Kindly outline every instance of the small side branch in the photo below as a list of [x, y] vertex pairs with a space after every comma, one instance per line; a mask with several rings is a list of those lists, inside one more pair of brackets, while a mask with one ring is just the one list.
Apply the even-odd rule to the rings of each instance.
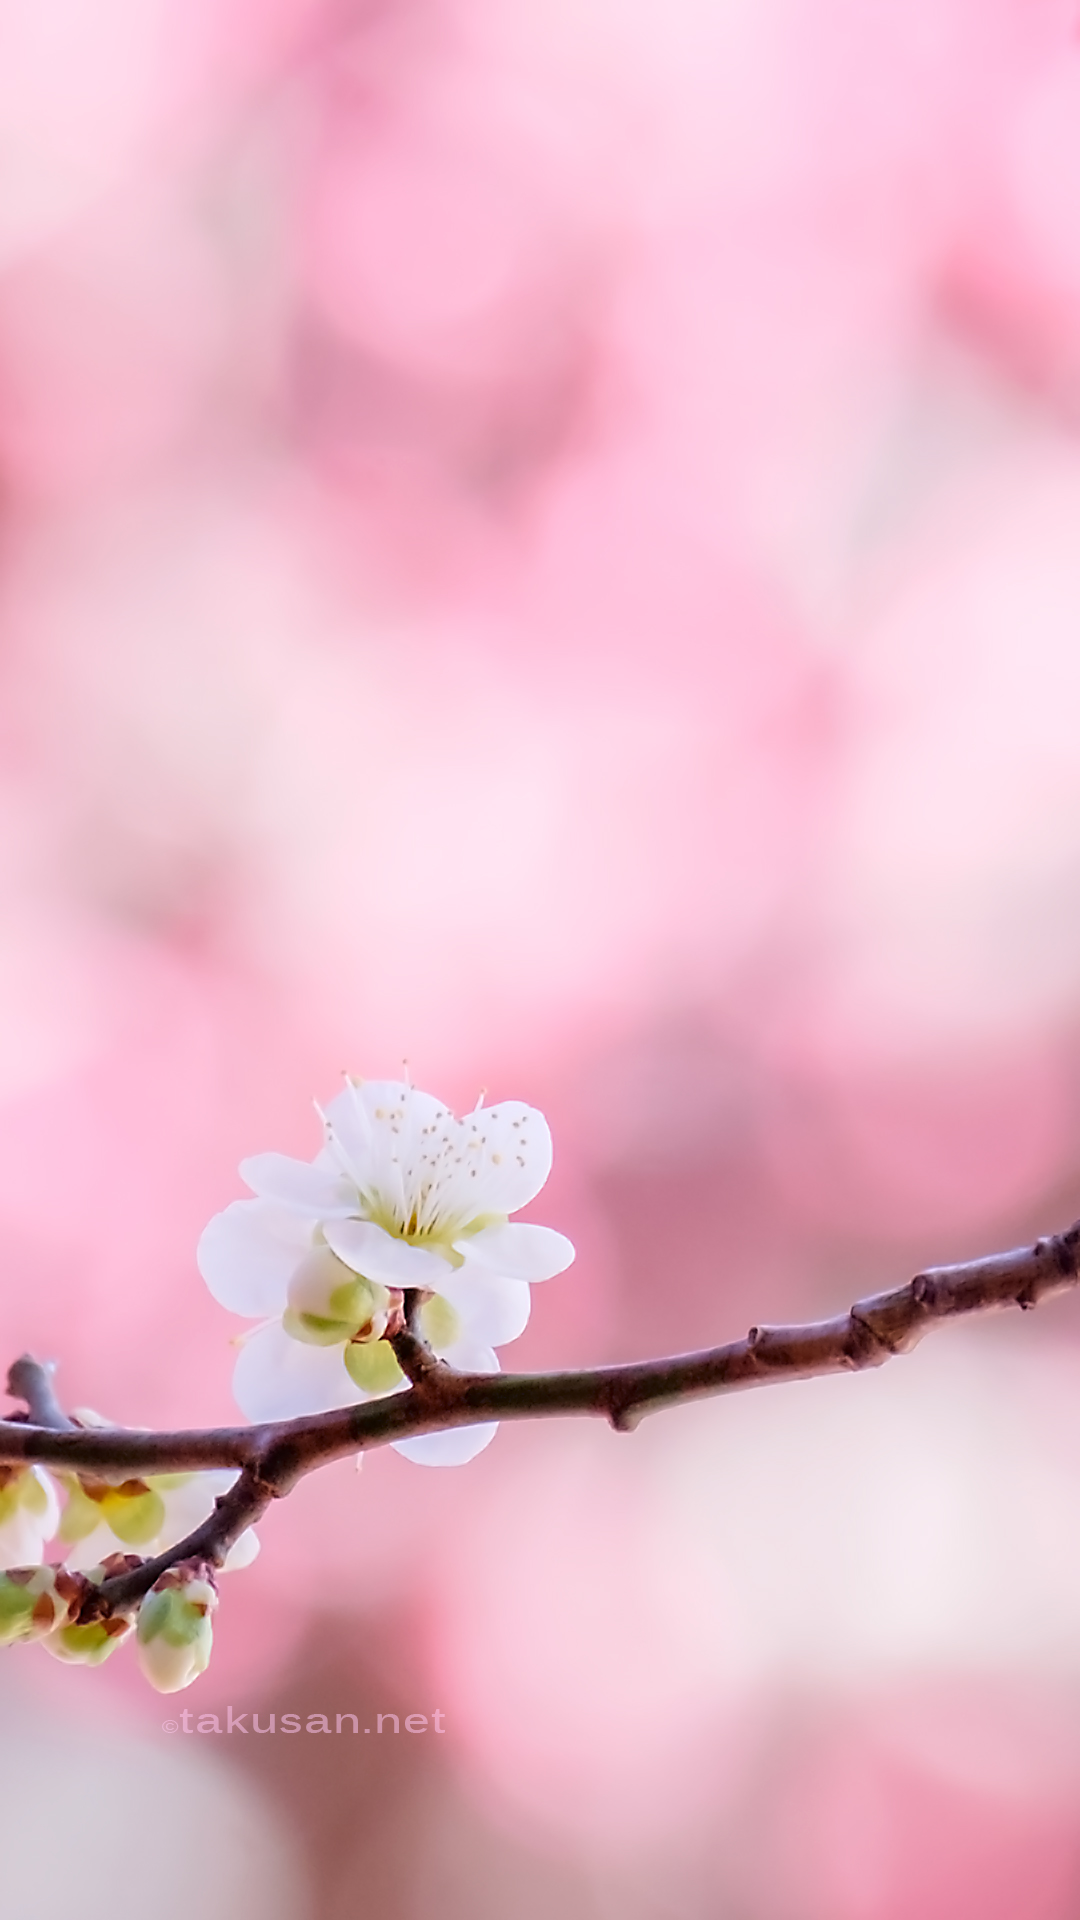
[[127, 1612], [137, 1605], [164, 1572], [181, 1561], [200, 1561], [213, 1568], [220, 1568], [237, 1539], [261, 1516], [276, 1494], [252, 1469], [245, 1469], [233, 1487], [217, 1500], [213, 1513], [193, 1532], [162, 1553], [121, 1574], [110, 1577], [93, 1589], [79, 1616], [82, 1622]]
[[419, 1385], [443, 1364], [438, 1359], [423, 1334], [420, 1315], [422, 1304], [430, 1296], [418, 1288], [405, 1291], [404, 1298], [403, 1323], [396, 1332], [389, 1335], [389, 1341], [399, 1365], [408, 1380], [415, 1386]]
[[7, 1378], [7, 1391], [11, 1397], [22, 1399], [26, 1404], [28, 1421], [36, 1426], [52, 1429], [77, 1431], [76, 1423], [70, 1419], [59, 1403], [53, 1385], [55, 1363], [42, 1363], [27, 1353], [11, 1364]]

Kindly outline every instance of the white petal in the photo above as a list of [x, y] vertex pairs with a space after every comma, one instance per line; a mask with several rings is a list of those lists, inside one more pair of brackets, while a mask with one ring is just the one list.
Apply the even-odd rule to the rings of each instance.
[[537, 1195], [547, 1178], [552, 1164], [551, 1136], [543, 1115], [521, 1102], [503, 1102], [491, 1109], [479, 1108], [455, 1124], [457, 1130], [453, 1160], [442, 1205], [443, 1216], [457, 1219], [463, 1226], [481, 1214], [507, 1215], [516, 1211]]
[[473, 1459], [490, 1444], [497, 1431], [498, 1423], [482, 1423], [474, 1426], [445, 1430], [391, 1443], [398, 1452], [414, 1463], [432, 1466], [447, 1466], [464, 1464]]
[[15, 1567], [37, 1565], [42, 1559], [44, 1537], [40, 1525], [36, 1524], [31, 1516], [18, 1507], [0, 1528], [0, 1566]]
[[329, 1149], [341, 1168], [365, 1194], [378, 1195], [385, 1203], [404, 1203], [404, 1187], [410, 1169], [416, 1170], [423, 1132], [448, 1111], [432, 1096], [398, 1081], [351, 1082], [325, 1109]]
[[196, 1263], [215, 1300], [230, 1310], [249, 1317], [263, 1317], [281, 1311], [286, 1302], [288, 1282], [297, 1265], [313, 1245], [314, 1222], [264, 1199], [234, 1201], [207, 1224], [198, 1244]]
[[547, 1279], [565, 1270], [575, 1258], [575, 1248], [568, 1238], [555, 1230], [542, 1226], [523, 1223], [506, 1223], [487, 1227], [454, 1243], [455, 1249], [465, 1257], [467, 1266], [474, 1263], [507, 1279], [536, 1282]]
[[355, 1182], [367, 1204], [365, 1212], [378, 1213], [403, 1230], [423, 1208], [423, 1202], [436, 1168], [436, 1143], [455, 1125], [454, 1116], [430, 1094], [405, 1085], [404, 1081], [366, 1081], [349, 1087], [327, 1109], [327, 1141], [342, 1170]]
[[72, 1571], [86, 1571], [101, 1564], [105, 1557], [118, 1551], [125, 1552], [129, 1550], [118, 1539], [107, 1525], [99, 1525], [86, 1537], [70, 1546], [64, 1554], [64, 1564]]
[[268, 1152], [245, 1159], [240, 1165], [240, 1175], [259, 1197], [310, 1215], [316, 1220], [326, 1217], [345, 1216], [356, 1211], [357, 1195], [354, 1185], [342, 1177], [333, 1165], [327, 1165], [321, 1154], [315, 1163], [298, 1160], [277, 1152]]
[[530, 1289], [527, 1282], [499, 1277], [477, 1266], [472, 1269], [467, 1265], [439, 1280], [437, 1292], [448, 1301], [458, 1315], [461, 1328], [459, 1339], [479, 1343], [490, 1348], [501, 1346], [519, 1337], [528, 1322], [531, 1303]]
[[464, 1334], [453, 1345], [445, 1350], [442, 1356], [449, 1364], [460, 1371], [474, 1373], [491, 1374], [500, 1373], [500, 1364], [496, 1355], [487, 1344]]
[[[471, 1426], [444, 1430], [391, 1443], [398, 1452], [415, 1463], [433, 1466], [466, 1464], [489, 1445], [497, 1430], [498, 1422], [489, 1422]], [[463, 1338], [443, 1355], [450, 1363], [463, 1371], [486, 1373], [499, 1372], [499, 1362], [490, 1348]]]
[[294, 1341], [278, 1322], [256, 1331], [241, 1349], [233, 1379], [233, 1395], [244, 1414], [252, 1421], [284, 1419], [358, 1403], [367, 1397], [354, 1384], [344, 1367], [343, 1346], [319, 1347]]
[[[155, 1550], [173, 1545], [199, 1526], [212, 1513], [218, 1492], [223, 1491], [218, 1475], [196, 1473], [179, 1487], [159, 1489], [165, 1508], [165, 1516], [159, 1535], [160, 1544]], [[237, 1476], [231, 1473], [224, 1476], [227, 1484], [231, 1484]]]
[[31, 1470], [34, 1477], [44, 1489], [46, 1496], [45, 1511], [32, 1516], [35, 1526], [45, 1540], [51, 1540], [59, 1527], [61, 1512], [60, 1502], [56, 1485], [48, 1473], [39, 1466], [34, 1466]]
[[221, 1570], [225, 1574], [248, 1567], [259, 1553], [261, 1544], [253, 1528], [247, 1528], [229, 1550]]
[[449, 1269], [447, 1261], [437, 1254], [392, 1236], [374, 1222], [353, 1220], [327, 1221], [324, 1229], [326, 1241], [338, 1258], [354, 1271], [385, 1285], [401, 1288], [426, 1287], [438, 1290]]

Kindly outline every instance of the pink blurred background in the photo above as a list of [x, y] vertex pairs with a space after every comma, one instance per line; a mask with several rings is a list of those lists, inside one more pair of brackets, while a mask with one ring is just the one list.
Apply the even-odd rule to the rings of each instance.
[[[536, 1294], [533, 1324], [507, 1364], [563, 1365], [716, 1341], [1067, 1222], [1080, 1208], [1080, 47], [1072, 0], [344, 0], [3, 0], [0, 17], [0, 1353], [54, 1356], [65, 1396], [136, 1425], [230, 1420], [231, 1322], [200, 1285], [193, 1250], [204, 1220], [240, 1192], [236, 1161], [266, 1147], [309, 1155], [340, 1073], [397, 1074], [466, 1106], [481, 1087], [543, 1107], [556, 1135], [556, 1172], [533, 1214], [575, 1237], [577, 1267]], [[445, 1737], [176, 1736], [123, 1655], [99, 1674], [9, 1654], [0, 1673], [0, 1832], [9, 1905], [157, 1919], [418, 1920], [1062, 1920], [1080, 1913], [1080, 1311], [1066, 1300], [1033, 1317], [946, 1331], [895, 1370], [671, 1412], [627, 1439], [581, 1423], [509, 1427], [471, 1468], [427, 1473], [387, 1454], [321, 1474], [264, 1524], [261, 1560], [225, 1590], [213, 1666], [175, 1711], [445, 1712]]]

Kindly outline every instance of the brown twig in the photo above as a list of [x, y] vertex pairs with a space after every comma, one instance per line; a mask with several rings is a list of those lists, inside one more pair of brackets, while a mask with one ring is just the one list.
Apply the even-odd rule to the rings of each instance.
[[21, 1399], [26, 1403], [28, 1421], [35, 1426], [59, 1430], [76, 1430], [76, 1423], [69, 1418], [57, 1399], [53, 1385], [56, 1362], [42, 1363], [27, 1354], [16, 1360], [8, 1370], [7, 1389], [10, 1396]]
[[415, 1386], [442, 1365], [422, 1333], [420, 1313], [424, 1301], [431, 1296], [423, 1290], [414, 1288], [404, 1292], [404, 1324], [387, 1337], [405, 1377]]
[[241, 1475], [202, 1526], [159, 1557], [102, 1585], [91, 1605], [101, 1614], [130, 1608], [170, 1564], [198, 1556], [218, 1566], [240, 1533], [303, 1475], [335, 1459], [423, 1433], [485, 1421], [581, 1414], [605, 1417], [618, 1431], [630, 1431], [646, 1413], [694, 1399], [759, 1385], [873, 1367], [911, 1348], [924, 1333], [944, 1320], [1012, 1305], [1031, 1309], [1048, 1296], [1076, 1285], [1080, 1274], [1080, 1223], [1025, 1249], [922, 1273], [900, 1288], [862, 1300], [834, 1319], [786, 1327], [755, 1327], [739, 1341], [698, 1353], [555, 1374], [463, 1374], [436, 1360], [417, 1330], [414, 1309], [390, 1342], [411, 1384], [396, 1394], [331, 1412], [247, 1427], [165, 1433], [123, 1429], [77, 1429], [40, 1417], [52, 1408], [66, 1422], [52, 1395], [49, 1374], [25, 1355], [9, 1372], [9, 1392], [26, 1400], [33, 1421], [0, 1421], [0, 1463], [30, 1462], [75, 1471], [145, 1475], [232, 1467]]
[[83, 1605], [79, 1617], [81, 1623], [128, 1611], [138, 1604], [163, 1573], [182, 1560], [198, 1561], [220, 1569], [231, 1547], [261, 1515], [275, 1497], [275, 1489], [263, 1482], [255, 1469], [245, 1468], [232, 1488], [218, 1499], [210, 1516], [186, 1538], [159, 1555], [102, 1582]]

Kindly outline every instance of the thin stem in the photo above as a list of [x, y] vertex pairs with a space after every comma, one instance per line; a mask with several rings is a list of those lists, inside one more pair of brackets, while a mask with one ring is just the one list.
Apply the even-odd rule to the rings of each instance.
[[422, 1331], [420, 1313], [425, 1300], [431, 1296], [424, 1290], [412, 1287], [404, 1292], [404, 1325], [389, 1337], [389, 1343], [406, 1378], [414, 1385], [419, 1385], [422, 1380], [443, 1364], [436, 1357]]
[[183, 1560], [201, 1561], [220, 1569], [230, 1549], [249, 1526], [258, 1519], [275, 1496], [273, 1488], [266, 1485], [254, 1470], [246, 1468], [232, 1488], [217, 1500], [213, 1513], [193, 1532], [161, 1554], [124, 1573], [107, 1578], [91, 1594], [80, 1613], [81, 1623], [132, 1609], [169, 1568]]

